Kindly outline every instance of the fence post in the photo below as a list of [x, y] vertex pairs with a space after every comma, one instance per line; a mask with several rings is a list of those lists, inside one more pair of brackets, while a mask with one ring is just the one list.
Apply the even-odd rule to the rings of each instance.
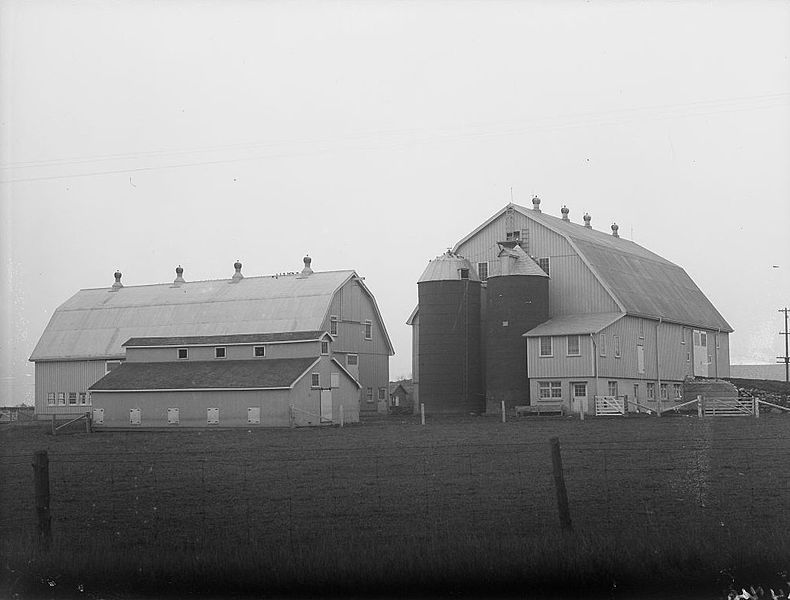
[[86, 432], [87, 433], [92, 433], [91, 414], [88, 410], [85, 414]]
[[421, 421], [421, 425], [425, 425], [425, 416], [424, 403], [421, 403], [420, 405]]
[[564, 530], [572, 531], [572, 526], [566, 489], [563, 472], [559, 438], [555, 437], [549, 439], [550, 444], [553, 473], [556, 491], [559, 516], [561, 525]]
[[703, 418], [704, 416], [703, 400], [701, 395], [697, 395], [696, 400], [697, 398], [698, 416], [699, 418]]
[[48, 549], [51, 541], [50, 491], [49, 486], [48, 454], [46, 450], [36, 451], [33, 459], [35, 503], [38, 523], [39, 541], [42, 545], [44, 549]]
[[293, 404], [289, 404], [289, 425], [292, 429], [293, 428], [295, 427], [295, 423], [294, 408]]
[[340, 425], [341, 429], [344, 425], [344, 411], [343, 404], [340, 404], [339, 409], [339, 413]]
[[53, 412], [51, 422], [51, 431], [52, 435], [56, 435], [56, 416]]
[[759, 400], [756, 396], [753, 399], [753, 410], [755, 418], [760, 418]]
[[505, 424], [506, 420], [505, 401], [501, 401], [501, 418], [503, 424], [504, 422]]

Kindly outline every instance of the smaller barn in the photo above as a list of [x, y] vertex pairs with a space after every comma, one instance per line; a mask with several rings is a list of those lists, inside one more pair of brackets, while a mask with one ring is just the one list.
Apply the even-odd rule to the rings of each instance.
[[413, 384], [411, 379], [406, 379], [394, 382], [390, 382], [389, 387], [389, 403], [388, 410], [389, 414], [412, 414], [414, 410]]
[[346, 423], [359, 421], [359, 381], [332, 354], [332, 338], [327, 332], [318, 331], [177, 337], [155, 337], [133, 338], [124, 343], [127, 359], [90, 387], [95, 428], [263, 427], [306, 426], [337, 423], [342, 419]]

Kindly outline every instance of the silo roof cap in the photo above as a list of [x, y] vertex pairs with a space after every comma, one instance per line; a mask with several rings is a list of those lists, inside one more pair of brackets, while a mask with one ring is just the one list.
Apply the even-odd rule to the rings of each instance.
[[443, 254], [430, 261], [418, 282], [435, 281], [456, 280], [467, 279], [473, 281], [480, 281], [479, 276], [469, 260], [460, 255], [449, 250]]

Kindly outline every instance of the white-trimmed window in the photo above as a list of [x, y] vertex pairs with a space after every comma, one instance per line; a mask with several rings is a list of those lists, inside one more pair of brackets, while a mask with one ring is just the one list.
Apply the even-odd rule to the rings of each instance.
[[562, 398], [562, 385], [561, 381], [541, 381], [538, 383], [539, 389], [539, 397], [541, 400], [560, 399]]
[[56, 396], [54, 392], [52, 392], [47, 394], [47, 404], [51, 406], [56, 404]]
[[655, 383], [653, 382], [649, 382], [646, 384], [647, 388], [647, 398], [652, 400], [655, 399]]
[[383, 387], [380, 387], [378, 391], [378, 399], [380, 400], [384, 400], [386, 399], [387, 389]]
[[329, 333], [334, 336], [338, 336], [338, 329], [339, 317], [335, 315], [331, 315], [333, 316], [330, 316], [330, 331]]
[[566, 335], [567, 345], [567, 356], [580, 356], [580, 340], [579, 335]]
[[681, 385], [682, 384], [676, 383], [674, 384], [673, 385], [673, 395], [674, 399], [678, 400], [682, 398], [682, 392]]
[[468, 280], [469, 278], [469, 269], [467, 268], [460, 268], [459, 271], [459, 276], [461, 280]]
[[77, 393], [75, 392], [69, 392], [68, 399], [69, 406], [70, 405], [77, 405]]
[[358, 364], [358, 355], [356, 354], [348, 354], [346, 358], [347, 365], [350, 366], [357, 366]]
[[79, 395], [79, 404], [82, 405], [86, 405], [87, 403], [87, 393], [85, 392], [80, 392]]
[[373, 388], [371, 387], [367, 387], [366, 390], [366, 398], [368, 403], [372, 403], [374, 401], [373, 396]]
[[123, 362], [120, 360], [107, 360], [109, 361], [105, 361], [105, 373], [109, 373]]
[[488, 262], [478, 262], [477, 265], [478, 274], [481, 281], [486, 281], [488, 278], [489, 266]]
[[599, 353], [601, 357], [605, 357], [607, 353], [607, 349], [606, 336], [602, 332], [599, 336]]
[[667, 384], [663, 383], [660, 386], [661, 399], [668, 399], [668, 388]]
[[256, 357], [265, 357], [266, 351], [266, 347], [264, 346], [254, 346], [253, 351], [253, 356]]
[[177, 355], [178, 359], [184, 360], [188, 359], [189, 355], [189, 353], [188, 348], [178, 348], [177, 351]]
[[542, 357], [549, 357], [553, 356], [552, 340], [552, 336], [541, 336], [539, 339], [539, 355]]
[[614, 337], [613, 335], [613, 347], [614, 357], [616, 358], [620, 358], [621, 356], [621, 344], [620, 337], [619, 335], [615, 335]]
[[219, 359], [223, 359], [226, 358], [226, 348], [224, 347], [215, 347], [214, 352], [215, 350], [215, 358]]
[[637, 402], [638, 401], [640, 397], [639, 392], [639, 384], [633, 384], [633, 390], [634, 398]]
[[311, 376], [311, 387], [314, 388], [319, 388], [320, 386], [320, 373], [312, 373]]
[[616, 381], [608, 381], [608, 395], [610, 396], [617, 397], [618, 395], [618, 382]]
[[543, 258], [538, 258], [538, 264], [541, 269], [547, 274], [545, 275], [550, 275], [550, 259], [547, 257], [541, 257]]
[[328, 355], [329, 353], [329, 343], [326, 341], [322, 341], [321, 344], [321, 354], [324, 355]]
[[364, 339], [367, 340], [372, 340], [372, 321], [368, 320], [367, 320], [365, 321], [364, 322]]
[[700, 331], [700, 345], [704, 347], [707, 347], [707, 333], [703, 331]]
[[66, 403], [66, 397], [65, 392], [58, 392], [58, 405], [65, 405]]
[[571, 385], [573, 385], [573, 393], [575, 398], [582, 398], [587, 396], [587, 382], [576, 382]]
[[681, 327], [681, 344], [686, 344], [686, 329], [685, 327]]

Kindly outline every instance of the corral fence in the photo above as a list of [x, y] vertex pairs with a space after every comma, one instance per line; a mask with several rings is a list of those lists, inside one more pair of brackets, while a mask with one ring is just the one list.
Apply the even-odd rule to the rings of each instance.
[[[668, 443], [664, 440], [622, 439], [611, 442], [575, 442], [571, 437], [563, 439], [558, 473], [559, 444], [549, 447], [547, 440], [512, 443], [438, 444], [397, 448], [350, 447], [296, 451], [291, 447], [269, 447], [264, 453], [244, 452], [223, 455], [184, 449], [86, 452], [50, 451], [46, 459], [46, 485], [42, 455], [4, 454], [0, 458], [5, 498], [0, 533], [6, 540], [53, 535], [87, 548], [97, 538], [112, 540], [122, 547], [138, 547], [164, 540], [184, 549], [220, 539], [240, 544], [253, 541], [282, 544], [306, 544], [352, 536], [369, 536], [377, 545], [405, 539], [428, 539], [460, 533], [528, 537], [550, 535], [561, 526], [591, 532], [612, 532], [635, 526], [671, 536], [684, 527], [722, 527], [734, 524], [790, 530], [790, 446], [785, 435], [760, 439], [745, 434], [715, 441], [706, 436]], [[563, 501], [558, 474], [565, 492]]]

